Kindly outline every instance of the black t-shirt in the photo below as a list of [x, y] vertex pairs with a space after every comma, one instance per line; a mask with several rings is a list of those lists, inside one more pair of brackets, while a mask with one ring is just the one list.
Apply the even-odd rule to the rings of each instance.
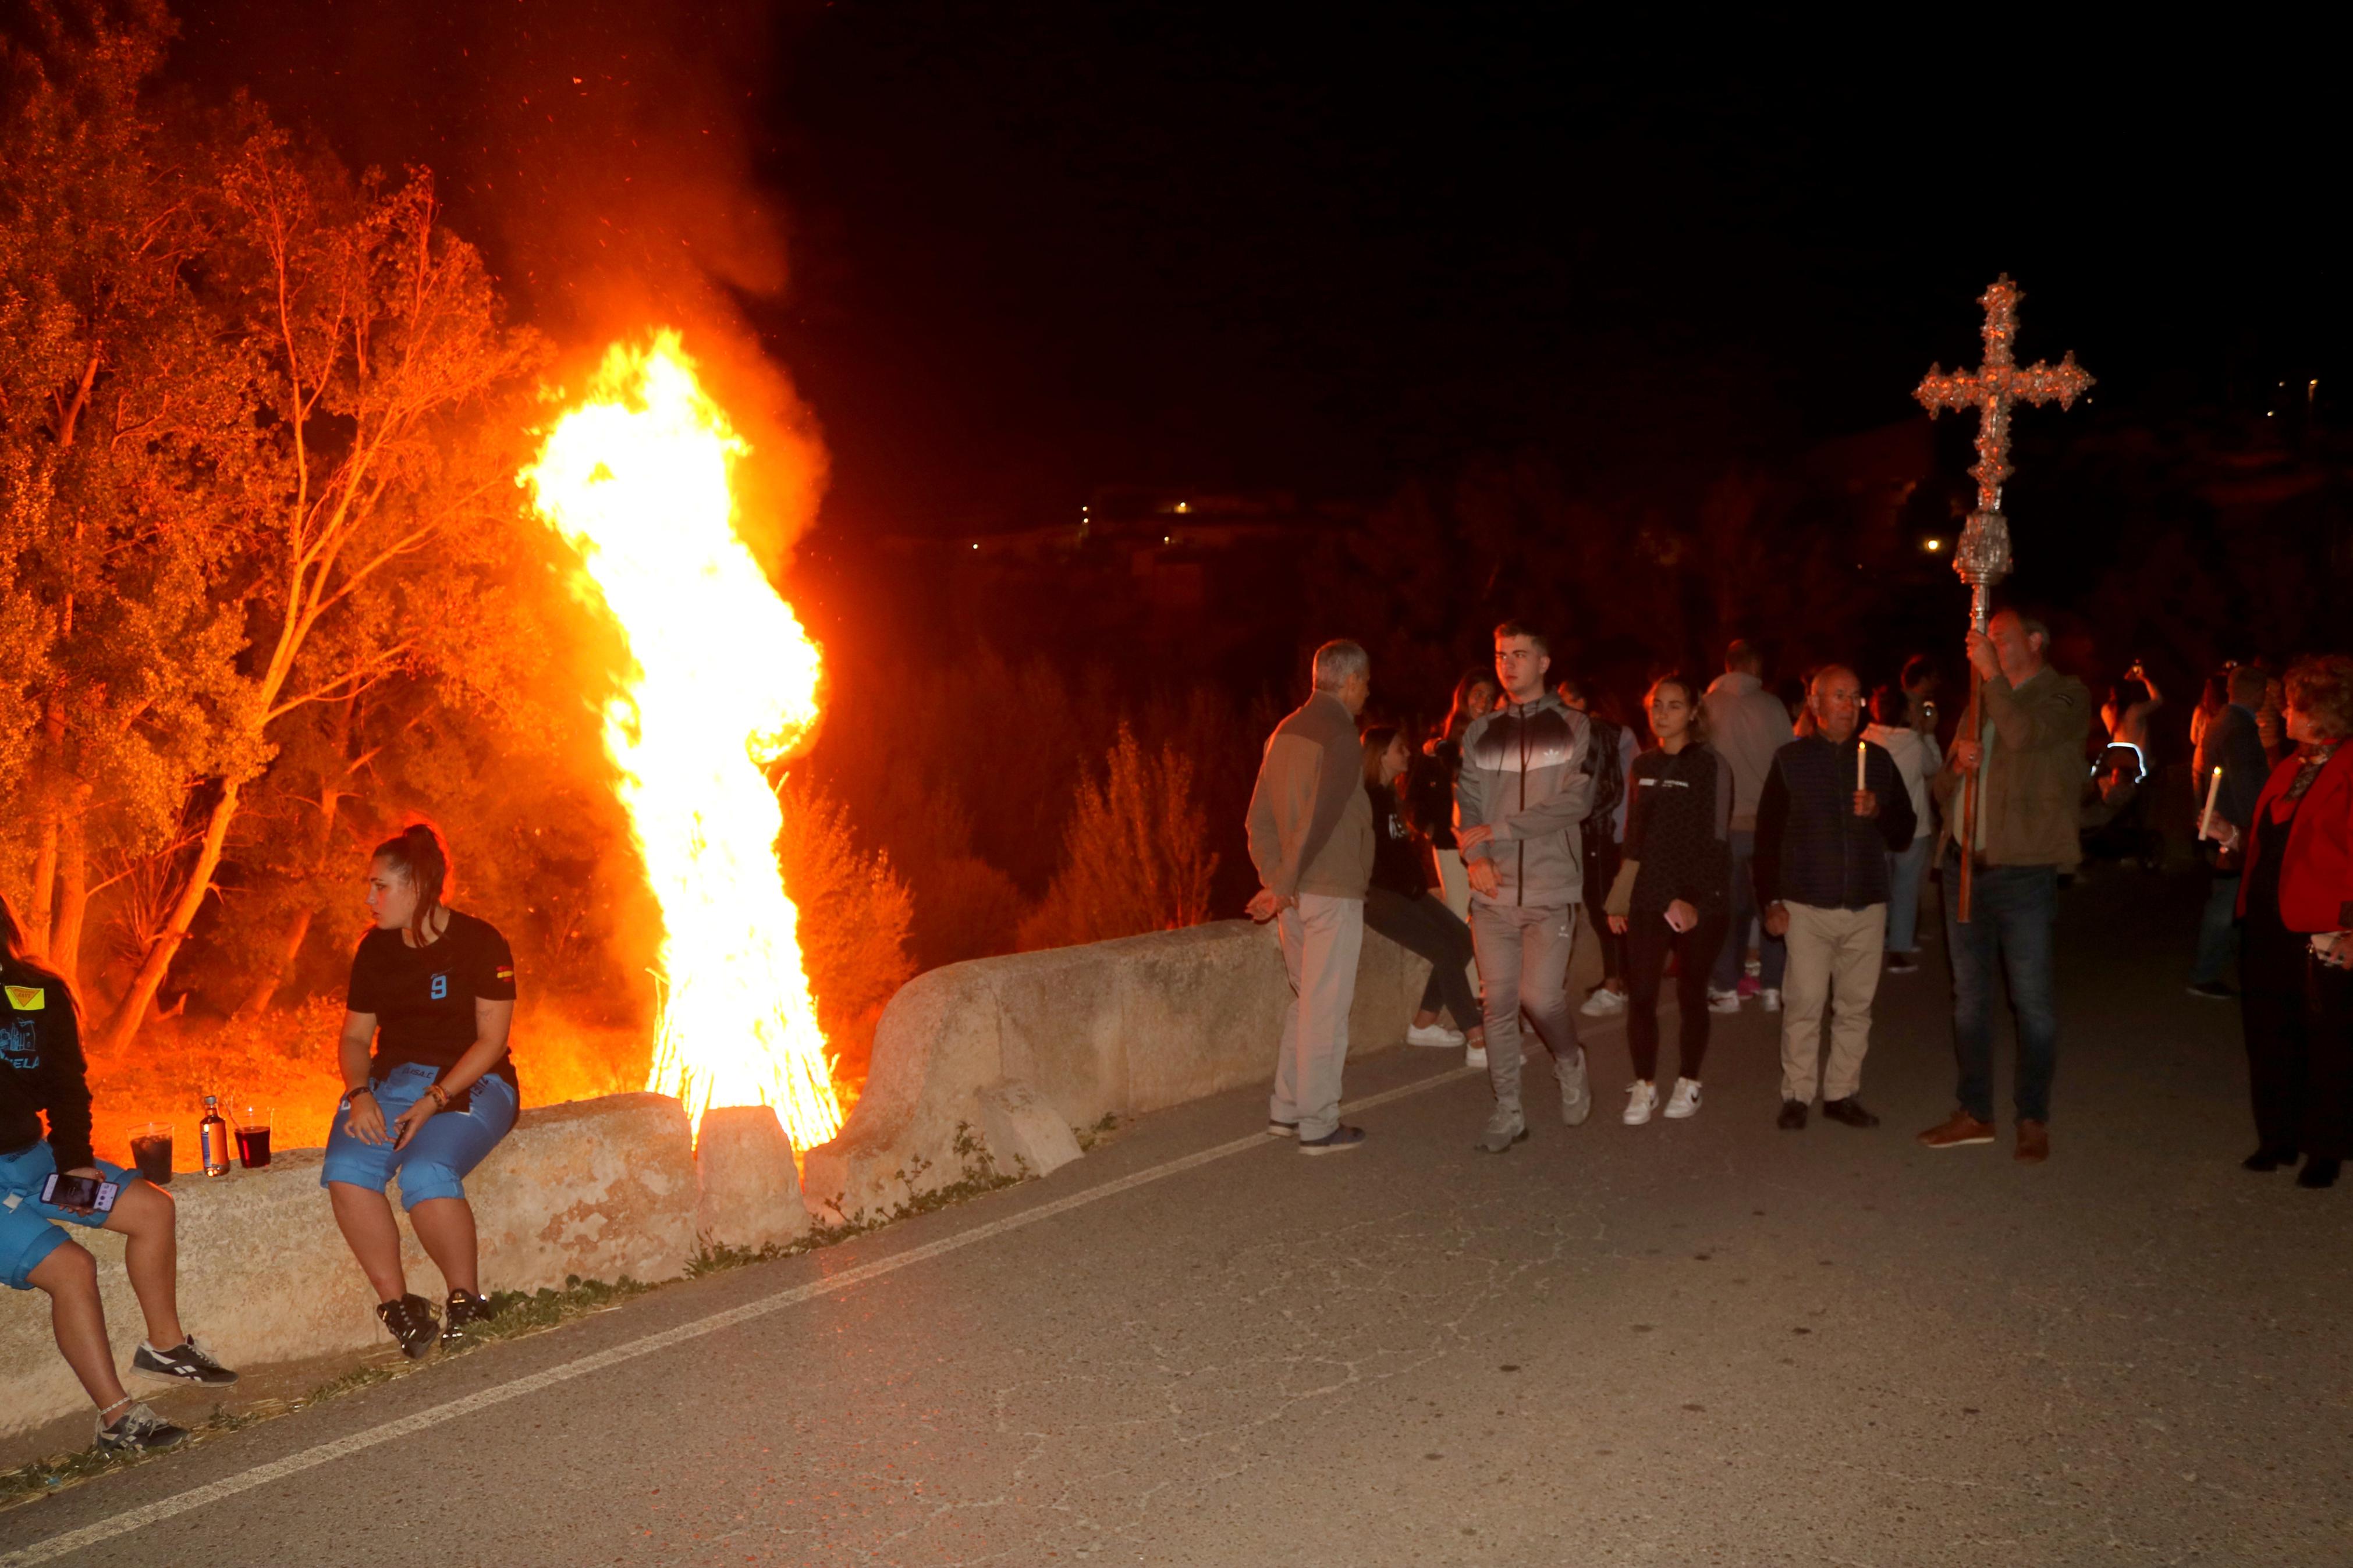
[[1428, 890], [1428, 852], [1401, 815], [1392, 789], [1367, 784], [1367, 794], [1373, 808], [1375, 833], [1375, 858], [1370, 883], [1409, 899], [1419, 897]]
[[[404, 1063], [421, 1063], [442, 1068], [452, 1068], [477, 1039], [475, 999], [513, 1001], [517, 994], [512, 950], [503, 936], [486, 921], [452, 910], [441, 937], [423, 948], [409, 947], [401, 930], [374, 929], [363, 939], [353, 961], [347, 1002], [351, 1013], [375, 1015], [378, 1027], [370, 1072], [379, 1078]], [[490, 1072], [512, 1085], [517, 1082], [511, 1057], [503, 1054]]]

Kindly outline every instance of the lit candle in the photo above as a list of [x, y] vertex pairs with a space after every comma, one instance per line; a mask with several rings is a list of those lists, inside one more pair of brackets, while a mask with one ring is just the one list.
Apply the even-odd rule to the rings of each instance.
[[2211, 826], [2220, 784], [2223, 771], [2222, 766], [2217, 765], [2211, 772], [2209, 790], [2201, 815], [2198, 837], [2201, 841], [2211, 837]]
[[1866, 757], [1865, 743], [1859, 739], [1857, 746], [1856, 776], [1855, 788], [1859, 794], [1865, 788], [1865, 763]]

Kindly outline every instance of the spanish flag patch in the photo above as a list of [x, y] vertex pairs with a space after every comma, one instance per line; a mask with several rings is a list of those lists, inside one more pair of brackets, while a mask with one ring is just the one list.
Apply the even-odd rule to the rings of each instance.
[[45, 988], [37, 986], [5, 985], [5, 990], [8, 1002], [14, 1010], [21, 1012], [44, 1011], [46, 1005]]
[[512, 982], [514, 977], [514, 969], [511, 966], [501, 966], [495, 972], [496, 979], [501, 982]]

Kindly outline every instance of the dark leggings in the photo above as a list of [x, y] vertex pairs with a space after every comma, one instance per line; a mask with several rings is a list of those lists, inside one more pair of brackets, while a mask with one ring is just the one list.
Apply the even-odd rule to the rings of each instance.
[[1660, 1044], [1657, 1007], [1664, 966], [1670, 950], [1677, 955], [1676, 995], [1680, 1013], [1679, 1076], [1697, 1080], [1707, 1048], [1711, 1028], [1706, 995], [1711, 966], [1725, 942], [1729, 924], [1728, 910], [1702, 911], [1697, 924], [1690, 932], [1675, 933], [1660, 911], [1632, 913], [1625, 938], [1629, 994], [1628, 1037], [1636, 1079], [1654, 1081]]
[[1364, 918], [1366, 926], [1432, 963], [1432, 972], [1420, 1003], [1420, 1013], [1432, 1013], [1443, 1006], [1458, 1029], [1467, 1031], [1480, 1026], [1481, 1008], [1465, 973], [1474, 952], [1469, 928], [1438, 897], [1426, 893], [1413, 900], [1387, 889], [1374, 886], [1366, 893]]

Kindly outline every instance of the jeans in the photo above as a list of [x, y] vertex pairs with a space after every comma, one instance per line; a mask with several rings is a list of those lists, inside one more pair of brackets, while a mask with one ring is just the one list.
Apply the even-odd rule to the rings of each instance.
[[1996, 966], [2005, 971], [2017, 1024], [2018, 1053], [2014, 1102], [2019, 1119], [2047, 1121], [2058, 1034], [2053, 963], [2058, 875], [2054, 865], [1982, 867], [1974, 873], [1972, 921], [1965, 924], [1957, 918], [1959, 872], [1957, 859], [1948, 857], [1943, 881], [1947, 942], [1955, 985], [1954, 1017], [1959, 1104], [1976, 1118], [1989, 1122], [1993, 1117], [1992, 1058]]
[[2196, 986], [2222, 982], [2239, 946], [2236, 921], [2236, 903], [2242, 882], [2240, 873], [2213, 874], [2208, 898], [2202, 912], [2190, 984]]
[[1482, 981], [1490, 1080], [1499, 1109], [1515, 1114], [1521, 1112], [1522, 1044], [1519, 1021], [1524, 1010], [1553, 1058], [1565, 1089], [1582, 1074], [1582, 1056], [1568, 1001], [1567, 975], [1573, 946], [1573, 911], [1569, 906], [1521, 906], [1474, 898], [1470, 923]]
[[1480, 1023], [1480, 1004], [1467, 974], [1474, 950], [1469, 928], [1433, 894], [1409, 899], [1387, 888], [1374, 887], [1366, 892], [1364, 917], [1366, 926], [1430, 962], [1433, 969], [1419, 1003], [1419, 1013], [1434, 1013], [1442, 1006], [1458, 1030], [1468, 1031]]
[[1301, 1140], [1327, 1138], [1336, 1129], [1348, 1029], [1365, 923], [1365, 900], [1303, 893], [1278, 916], [1278, 930], [1293, 1000], [1285, 1012], [1269, 1120], [1295, 1125]]
[[[1730, 926], [1712, 978], [1713, 988], [1722, 993], [1735, 989], [1741, 978], [1746, 937], [1752, 920], [1757, 913], [1753, 879], [1754, 832], [1734, 828], [1729, 834], [1731, 862]], [[1787, 952], [1785, 941], [1767, 935], [1760, 936], [1761, 986], [1777, 991], [1782, 987]]]
[[1677, 957], [1676, 994], [1679, 1011], [1679, 1077], [1698, 1080], [1708, 1046], [1711, 1022], [1705, 997], [1707, 955], [1721, 950], [1726, 915], [1720, 910], [1703, 913], [1692, 931], [1677, 933], [1667, 924], [1662, 912], [1631, 913], [1625, 937], [1629, 1008], [1627, 1018], [1628, 1043], [1635, 1079], [1645, 1081], [1654, 1080], [1660, 1045], [1657, 1008], [1665, 963], [1671, 950]]
[[[319, 1185], [339, 1183], [382, 1192], [396, 1173], [400, 1180], [404, 1210], [433, 1198], [464, 1198], [463, 1180], [512, 1129], [519, 1110], [515, 1089], [502, 1079], [486, 1074], [470, 1087], [468, 1110], [437, 1112], [418, 1129], [404, 1149], [365, 1142], [347, 1131], [348, 1100], [332, 1118]], [[420, 1099], [443, 1070], [428, 1064], [406, 1063], [369, 1082], [388, 1133], [396, 1119]]]
[[1885, 930], [1885, 950], [1894, 953], [1913, 954], [1918, 951], [1917, 930], [1920, 889], [1933, 850], [1938, 840], [1933, 834], [1916, 837], [1907, 849], [1886, 855], [1890, 890]]

